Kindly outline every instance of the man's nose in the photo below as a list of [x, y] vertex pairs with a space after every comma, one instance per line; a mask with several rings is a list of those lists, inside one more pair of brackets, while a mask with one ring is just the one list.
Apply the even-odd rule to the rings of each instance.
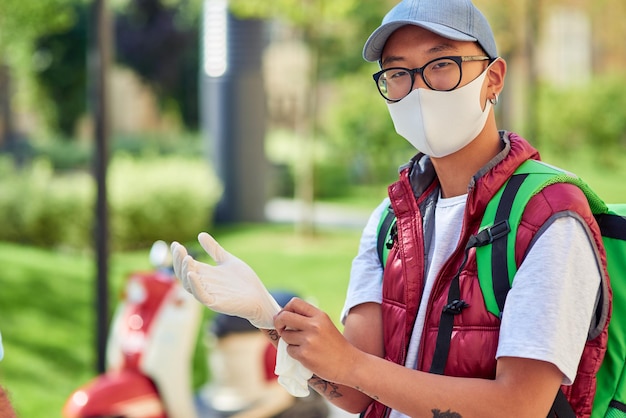
[[428, 85], [425, 83], [424, 78], [423, 78], [421, 73], [417, 72], [414, 74], [414, 78], [413, 85], [411, 91], [412, 91], [418, 88], [427, 89], [429, 89]]

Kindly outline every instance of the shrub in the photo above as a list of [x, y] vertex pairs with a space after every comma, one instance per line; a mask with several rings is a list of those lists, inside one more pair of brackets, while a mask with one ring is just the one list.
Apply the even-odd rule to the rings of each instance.
[[[217, 180], [204, 160], [178, 157], [160, 157], [138, 160], [118, 154], [110, 164], [108, 182], [111, 248], [116, 250], [145, 247], [157, 239], [186, 241], [193, 239], [198, 232], [209, 228], [213, 209], [220, 195], [220, 187]], [[0, 230], [0, 240], [47, 247], [67, 247], [75, 249], [92, 248], [93, 239], [95, 184], [90, 174], [83, 171], [77, 171], [55, 174], [49, 161], [44, 159], [38, 159], [27, 169], [17, 170], [6, 157], [0, 160], [0, 223], [4, 226]]]
[[[268, 158], [272, 164], [271, 179], [271, 192], [273, 196], [294, 197], [296, 190], [296, 178], [303, 162], [302, 141], [296, 135], [283, 131], [275, 131], [268, 134], [267, 143]], [[345, 154], [339, 154], [325, 138], [316, 138], [312, 146], [313, 172], [314, 198], [323, 199], [346, 195], [350, 186], [350, 173], [352, 166], [346, 163]]]
[[128, 156], [118, 155], [111, 164], [109, 180], [109, 192], [111, 208], [111, 239], [121, 249], [146, 246], [158, 239], [184, 241], [194, 239], [199, 232], [207, 229], [210, 225], [214, 208], [220, 196], [220, 189], [217, 179], [204, 160], [179, 157], [157, 157], [149, 159], [135, 160]]
[[83, 173], [76, 173], [69, 175], [54, 176], [50, 163], [46, 160], [38, 159], [27, 169], [18, 170], [13, 168], [9, 160], [5, 157], [2, 161], [2, 176], [0, 180], [0, 221], [4, 226], [0, 231], [0, 236], [2, 240], [48, 247], [49, 246], [67, 245], [79, 248], [85, 245], [88, 241], [91, 219], [91, 204], [93, 189], [89, 176]]
[[[127, 154], [137, 158], [174, 155], [193, 157], [202, 154], [202, 135], [194, 132], [177, 132], [175, 133], [150, 133], [116, 134], [110, 138], [110, 153], [114, 155], [121, 153]], [[94, 153], [94, 144], [86, 141], [78, 141], [72, 138], [60, 137], [46, 138], [29, 139], [19, 142], [25, 148], [21, 150], [24, 158], [41, 158], [49, 160], [55, 171], [69, 171], [79, 169], [87, 170], [91, 166]]]

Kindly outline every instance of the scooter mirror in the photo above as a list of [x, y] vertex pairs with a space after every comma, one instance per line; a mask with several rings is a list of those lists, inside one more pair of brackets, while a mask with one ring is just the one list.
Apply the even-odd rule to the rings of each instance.
[[169, 245], [164, 241], [158, 240], [153, 243], [150, 251], [149, 256], [150, 261], [153, 266], [157, 268], [165, 268], [170, 267], [172, 263], [172, 259]]

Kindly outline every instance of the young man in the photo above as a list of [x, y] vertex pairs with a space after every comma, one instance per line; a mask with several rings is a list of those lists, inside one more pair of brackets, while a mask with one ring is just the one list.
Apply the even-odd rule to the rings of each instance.
[[[598, 229], [582, 192], [572, 185], [552, 184], [532, 199], [524, 213], [516, 241], [520, 264], [501, 319], [487, 312], [479, 284], [474, 250], [464, 259], [464, 248], [470, 236], [477, 232], [487, 203], [524, 160], [540, 158], [537, 151], [516, 134], [497, 130], [493, 108], [503, 88], [506, 71], [505, 61], [498, 56], [490, 25], [469, 0], [405, 0], [392, 9], [365, 43], [364, 58], [379, 63], [381, 70], [373, 76], [379, 91], [386, 101], [397, 132], [420, 151], [401, 171], [399, 180], [389, 187], [389, 197], [374, 211], [362, 235], [359, 252], [354, 261], [342, 320], [345, 326], [343, 336], [324, 312], [295, 298], [275, 317], [273, 336], [279, 335], [291, 356], [315, 374], [308, 384], [340, 407], [352, 412], [364, 412], [364, 417], [546, 417], [562, 384], [577, 417], [589, 416], [595, 390], [594, 378], [606, 348], [608, 302], [599, 296], [608, 294], [605, 258]], [[460, 299], [464, 302], [454, 318], [454, 327], [444, 369], [431, 373], [440, 320], [457, 270]], [[397, 235], [384, 270], [377, 256], [377, 226], [384, 210], [391, 203], [397, 219]], [[194, 290], [197, 297], [211, 290], [208, 271], [200, 291]]]

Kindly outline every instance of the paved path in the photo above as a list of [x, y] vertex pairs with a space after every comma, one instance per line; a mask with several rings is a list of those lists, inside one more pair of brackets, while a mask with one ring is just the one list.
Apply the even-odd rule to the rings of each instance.
[[366, 224], [371, 212], [370, 210], [359, 209], [351, 208], [343, 205], [315, 202], [312, 208], [307, 208], [302, 202], [290, 199], [283, 199], [277, 198], [271, 200], [266, 204], [265, 211], [266, 218], [271, 222], [294, 223], [301, 220], [306, 216], [312, 218], [315, 225], [353, 228], [362, 229]]

